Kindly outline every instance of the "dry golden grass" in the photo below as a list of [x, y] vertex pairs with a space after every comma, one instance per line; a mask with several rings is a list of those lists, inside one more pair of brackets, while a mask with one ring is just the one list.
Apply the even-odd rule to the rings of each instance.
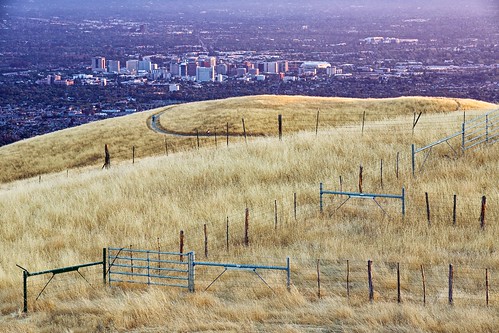
[[229, 125], [229, 132], [235, 134], [243, 134], [242, 118], [244, 118], [246, 131], [253, 135], [277, 135], [277, 116], [282, 113], [283, 119], [283, 131], [289, 133], [299, 131], [316, 130], [317, 111], [319, 111], [319, 127], [338, 127], [361, 123], [365, 111], [367, 122], [391, 119], [399, 116], [408, 115], [412, 116], [414, 112], [426, 114], [450, 112], [460, 110], [490, 109], [493, 105], [475, 100], [420, 97], [410, 97], [378, 99], [330, 98], [295, 96], [281, 96], [263, 95], [259, 96], [242, 97], [186, 104], [173, 107], [161, 116], [160, 121], [163, 128], [170, 131], [180, 133], [202, 133], [211, 132], [226, 133], [226, 126]]
[[241, 117], [245, 117], [245, 124], [249, 135], [277, 135], [277, 113], [283, 113], [284, 133], [290, 133], [302, 130], [315, 130], [316, 122], [316, 111], [320, 110], [320, 127], [341, 127], [355, 123], [360, 126], [363, 112], [366, 111], [366, 124], [403, 115], [412, 117], [413, 112], [421, 112], [425, 114], [451, 112], [456, 110], [489, 109], [495, 107], [488, 103], [464, 99], [424, 98], [412, 97], [392, 99], [370, 99], [366, 100], [339, 98], [320, 98], [297, 96], [252, 96], [166, 107], [119, 118], [105, 120], [25, 140], [0, 148], [0, 183], [88, 166], [102, 165], [104, 160], [104, 145], [109, 144], [112, 163], [132, 159], [132, 146], [136, 146], [136, 156], [140, 158], [157, 155], [165, 154], [165, 137], [170, 153], [191, 149], [197, 145], [195, 138], [170, 136], [166, 137], [151, 131], [148, 127], [151, 115], [166, 111], [160, 118], [160, 122], [166, 129], [179, 132], [195, 134], [197, 130], [202, 134], [210, 129], [212, 136], [218, 126], [219, 133], [226, 132], [225, 126], [228, 121], [231, 134], [242, 135]]
[[[277, 332], [340, 331], [365, 332], [496, 332], [499, 327], [497, 294], [499, 214], [499, 149], [497, 145], [489, 145], [457, 157], [446, 147], [435, 149], [422, 170], [413, 179], [410, 167], [410, 144], [421, 146], [458, 130], [462, 113], [429, 114], [422, 118], [413, 135], [411, 130], [412, 114], [410, 109], [409, 115], [367, 122], [363, 136], [358, 125], [331, 129], [286, 135], [281, 142], [275, 138], [255, 138], [215, 149], [212, 138], [203, 138], [202, 149], [140, 159], [135, 163], [115, 163], [110, 170], [91, 168], [49, 174], [39, 179], [27, 179], [3, 184], [0, 188], [0, 254], [0, 331], [19, 332], [115, 332], [210, 331]], [[196, 251], [198, 258], [203, 256], [203, 226], [206, 222], [209, 232], [210, 260], [283, 264], [286, 256], [291, 257], [293, 286], [291, 294], [285, 290], [281, 274], [264, 275], [276, 290], [274, 295], [253, 276], [229, 275], [207, 292], [201, 291], [218, 272], [198, 270], [198, 292], [191, 294], [166, 288], [90, 288], [80, 280], [74, 289], [59, 293], [56, 285], [38, 301], [33, 301], [46, 279], [31, 278], [30, 313], [27, 317], [20, 316], [22, 301], [22, 275], [15, 263], [35, 271], [100, 260], [101, 247], [112, 246], [157, 249], [158, 237], [163, 250], [177, 251], [179, 230], [185, 230], [187, 251]], [[319, 214], [319, 183], [324, 181], [326, 189], [339, 189], [338, 178], [342, 176], [344, 190], [356, 191], [359, 164], [364, 165], [364, 192], [399, 193], [403, 185], [407, 191], [407, 217], [401, 220], [399, 202], [383, 201], [383, 205], [391, 217], [385, 217], [373, 202], [350, 200], [339, 212], [333, 212], [340, 199], [325, 198], [325, 214]], [[348, 303], [342, 286], [327, 281], [327, 273], [344, 259], [350, 259], [359, 286]], [[486, 266], [491, 269], [493, 288], [490, 308], [483, 306], [482, 288], [465, 279], [463, 269], [470, 269], [479, 277]], [[449, 263], [456, 264], [456, 306], [445, 305], [446, 268]], [[375, 261], [376, 302], [368, 304], [365, 288], [365, 266], [368, 259]], [[393, 268], [389, 262], [401, 262], [404, 304], [398, 305], [394, 300]], [[324, 259], [324, 298], [319, 301], [315, 295], [315, 258]], [[427, 266], [428, 284], [428, 306], [421, 306], [418, 275], [419, 264]], [[242, 246], [244, 207], [250, 208], [250, 247]], [[481, 195], [487, 195], [487, 228], [481, 232], [478, 223]], [[432, 208], [432, 226], [427, 225], [423, 192], [429, 192]], [[452, 194], [458, 195], [458, 223], [451, 226]], [[225, 224], [227, 215], [230, 220], [230, 252], [225, 250]], [[278, 201], [279, 218], [278, 229], [274, 229], [274, 200]], [[296, 191], [298, 200], [298, 220], [293, 218], [293, 195]], [[395, 174], [396, 152], [400, 152], [400, 172], [398, 180]], [[99, 271], [81, 271], [98, 282]], [[380, 183], [380, 159], [384, 161], [383, 189]], [[54, 283], [61, 279], [61, 290], [65, 288], [63, 276], [56, 276]], [[151, 114], [144, 114], [137, 132]]]

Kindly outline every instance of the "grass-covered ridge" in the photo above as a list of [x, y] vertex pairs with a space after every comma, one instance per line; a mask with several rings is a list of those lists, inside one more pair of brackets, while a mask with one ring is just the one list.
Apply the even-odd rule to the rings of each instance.
[[282, 114], [284, 121], [284, 132], [290, 133], [302, 130], [314, 130], [316, 125], [317, 114], [319, 110], [319, 126], [336, 127], [360, 123], [365, 112], [367, 122], [393, 119], [402, 116], [412, 116], [414, 112], [426, 114], [443, 113], [457, 111], [489, 109], [495, 105], [474, 100], [424, 97], [411, 97], [376, 99], [335, 98], [294, 96], [284, 96], [262, 95], [193, 103], [176, 106], [161, 115], [160, 122], [163, 128], [173, 132], [194, 134], [198, 131], [202, 133], [209, 131], [213, 133], [216, 129], [220, 133], [225, 133], [228, 122], [229, 132], [235, 134], [241, 134], [243, 130], [242, 125], [242, 118], [244, 118], [247, 132], [254, 135], [275, 135], [277, 114]]
[[[408, 115], [367, 122], [363, 135], [357, 118], [354, 126], [325, 127], [285, 134], [281, 142], [275, 137], [260, 137], [244, 140], [232, 138], [229, 147], [221, 143], [215, 148], [213, 138], [203, 138], [200, 149], [194, 148], [196, 139], [167, 136], [169, 140], [185, 144], [184, 152], [158, 156], [140, 158], [135, 162], [113, 163], [110, 170], [101, 170], [102, 157], [97, 156], [92, 168], [84, 168], [43, 175], [41, 181], [29, 178], [0, 185], [0, 332], [111, 332], [116, 331], [159, 332], [238, 331], [261, 332], [307, 332], [311, 331], [394, 332], [495, 332], [499, 328], [497, 282], [499, 269], [497, 236], [499, 232], [499, 145], [486, 145], [455, 157], [447, 146], [434, 149], [423, 170], [412, 178], [410, 163], [410, 144], [422, 146], [457, 130], [463, 115], [454, 106], [448, 112], [426, 113], [412, 133], [413, 110], [408, 108]], [[202, 289], [217, 276], [200, 281], [195, 295], [164, 287], [136, 288], [105, 288], [98, 284], [91, 288], [78, 276], [81, 285], [59, 294], [52, 285], [39, 301], [34, 300], [46, 280], [41, 279], [30, 291], [30, 314], [24, 318], [20, 313], [22, 302], [22, 274], [15, 264], [37, 271], [99, 260], [103, 246], [156, 249], [159, 242], [163, 251], [178, 251], [179, 230], [185, 231], [185, 251], [195, 251], [203, 261], [203, 224], [209, 231], [210, 260], [239, 263], [243, 260], [254, 262], [269, 260], [282, 264], [286, 256], [291, 257], [294, 286], [290, 294], [270, 279], [275, 294], [253, 276], [242, 276], [239, 282], [229, 272], [207, 292]], [[399, 203], [381, 202], [391, 217], [385, 217], [373, 202], [351, 200], [336, 214], [333, 209], [341, 201], [327, 196], [324, 215], [319, 214], [319, 182], [324, 182], [327, 189], [338, 189], [341, 175], [345, 191], [356, 191], [360, 163], [364, 169], [364, 192], [399, 193], [404, 185], [407, 195], [407, 216], [401, 219]], [[318, 299], [315, 293], [315, 261], [317, 257], [330, 262], [349, 258], [359, 269], [351, 279], [365, 283], [367, 259], [374, 260], [376, 300], [370, 305], [363, 285], [353, 289], [350, 301], [343, 295], [343, 284], [330, 283], [331, 266], [323, 266], [323, 299]], [[164, 136], [151, 132], [146, 123], [155, 111], [94, 124], [102, 129], [119, 127], [110, 146], [127, 145], [123, 159], [131, 160], [131, 139], [163, 143]], [[484, 307], [482, 293], [468, 297], [462, 283], [473, 273], [481, 280], [470, 280], [470, 287], [482, 288], [484, 267], [491, 270], [491, 306]], [[403, 304], [394, 302], [394, 275], [387, 274], [383, 262], [402, 263]], [[449, 263], [456, 264], [456, 305], [446, 305], [446, 270]], [[419, 264], [426, 264], [429, 285], [427, 307], [422, 306], [419, 296]], [[487, 228], [480, 231], [478, 222], [480, 201], [484, 194], [487, 198]], [[250, 246], [242, 245], [244, 210], [250, 208]], [[432, 218], [431, 227], [426, 220], [424, 192], [429, 192]], [[453, 226], [451, 220], [453, 193], [458, 197], [457, 225]], [[227, 215], [230, 220], [230, 251], [226, 252], [225, 225]], [[96, 146], [96, 156], [113, 136], [107, 134]], [[277, 199], [280, 219], [276, 230], [274, 224], [274, 204]], [[293, 193], [297, 193], [298, 217], [292, 217]], [[395, 160], [398, 152], [400, 160], [399, 178], [395, 172]], [[383, 187], [379, 178], [381, 158], [384, 162]], [[68, 129], [63, 143], [75, 140]], [[89, 135], [93, 130], [90, 125], [81, 135]], [[307, 270], [308, 280], [297, 272]], [[188, 105], [175, 106], [185, 113]], [[136, 136], [122, 137], [133, 129]], [[162, 122], [171, 114], [167, 112], [160, 117]], [[467, 118], [485, 112], [467, 113]], [[137, 120], [127, 128], [126, 120]], [[438, 275], [432, 275], [432, 267], [437, 267]], [[40, 155], [40, 163], [50, 166]], [[276, 112], [269, 117], [275, 123]], [[53, 133], [61, 140], [63, 133]], [[411, 266], [415, 274], [406, 273]], [[100, 282], [101, 272], [94, 274]], [[431, 289], [438, 282], [439, 290]]]
[[283, 114], [284, 122], [284, 132], [289, 134], [301, 130], [315, 130], [316, 122], [316, 112], [320, 111], [320, 127], [339, 127], [360, 122], [364, 111], [366, 112], [366, 124], [376, 121], [391, 119], [405, 115], [411, 119], [414, 112], [427, 114], [451, 112], [458, 110], [492, 109], [494, 105], [474, 100], [437, 98], [411, 97], [388, 99], [367, 99], [328, 98], [293, 96], [253, 96], [185, 104], [143, 112], [123, 117], [100, 121], [17, 142], [0, 148], [0, 183], [79, 167], [103, 165], [104, 145], [108, 143], [111, 153], [112, 163], [131, 159], [133, 145], [137, 148], [137, 158], [165, 154], [165, 138], [170, 152], [192, 149], [196, 144], [191, 138], [170, 136], [166, 137], [151, 130], [148, 126], [153, 114], [162, 114], [158, 122], [167, 130], [195, 135], [197, 130], [203, 134], [210, 130], [212, 136], [216, 129], [219, 134], [225, 133], [228, 122], [230, 134], [241, 135], [242, 131], [241, 118], [245, 118], [248, 134], [276, 136], [276, 114]]

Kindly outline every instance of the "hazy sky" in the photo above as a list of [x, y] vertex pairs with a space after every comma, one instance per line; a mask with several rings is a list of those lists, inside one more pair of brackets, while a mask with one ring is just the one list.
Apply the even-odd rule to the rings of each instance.
[[470, 15], [482, 14], [497, 15], [499, 8], [499, 0], [305, 0], [207, 0], [192, 0], [186, 1], [168, 0], [25, 0], [0, 0], [3, 14], [13, 14], [21, 12], [26, 12], [36, 15], [61, 15], [67, 13], [99, 13], [101, 17], [115, 13], [137, 14], [142, 11], [171, 12], [194, 12], [229, 9], [234, 10], [240, 9], [253, 10], [257, 13], [271, 9], [283, 9], [283, 14], [301, 8], [306, 8], [310, 10], [325, 8], [329, 10], [336, 10], [343, 15], [353, 14], [362, 12], [375, 14], [398, 13], [413, 14], [424, 13], [448, 15], [450, 13], [458, 13]]

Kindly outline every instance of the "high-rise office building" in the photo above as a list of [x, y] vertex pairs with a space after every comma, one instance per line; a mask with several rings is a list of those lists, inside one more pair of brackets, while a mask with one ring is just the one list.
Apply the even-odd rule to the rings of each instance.
[[213, 82], [215, 79], [215, 72], [214, 67], [197, 67], [196, 70], [196, 81], [201, 82]]
[[289, 71], [289, 66], [288, 61], [284, 60], [285, 61], [279, 61], [278, 64], [278, 72], [281, 73], [285, 73]]
[[99, 56], [97, 57], [92, 57], [92, 71], [97, 72], [105, 72], [106, 70], [106, 61], [105, 57], [101, 57]]
[[191, 77], [197, 75], [197, 70], [198, 66], [197, 62], [193, 61], [189, 61], [187, 65], [187, 75]]
[[136, 73], [138, 71], [138, 67], [139, 61], [137, 60], [130, 60], [126, 61], [126, 66], [127, 70], [131, 73]]
[[141, 71], [151, 72], [152, 68], [152, 62], [150, 60], [146, 59], [138, 62], [138, 70]]
[[264, 65], [264, 71], [265, 73], [269, 73], [274, 74], [279, 72], [279, 67], [277, 62], [265, 62]]
[[186, 77], [188, 76], [188, 72], [187, 70], [188, 64], [184, 62], [179, 65], [179, 76], [182, 77]]
[[226, 64], [220, 64], [216, 66], [216, 70], [217, 74], [227, 75], [225, 74], [227, 74], [228, 68]]
[[107, 66], [108, 72], [113, 73], [120, 73], [121, 68], [120, 67], [120, 61], [114, 60], [110, 60], [107, 62]]

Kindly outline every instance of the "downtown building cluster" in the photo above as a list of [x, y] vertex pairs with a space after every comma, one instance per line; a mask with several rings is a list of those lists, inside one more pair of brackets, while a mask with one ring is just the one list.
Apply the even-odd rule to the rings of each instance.
[[[107, 60], [101, 56], [93, 57], [91, 69], [95, 73], [117, 74], [132, 77], [146, 77], [151, 80], [173, 80], [177, 79], [202, 83], [207, 82], [222, 82], [230, 78], [241, 80], [248, 80], [263, 81], [268, 79], [275, 80], [294, 81], [299, 77], [321, 75], [333, 76], [342, 74], [342, 69], [332, 66], [329, 62], [315, 61], [295, 61], [279, 60], [267, 61], [259, 60], [255, 61], [236, 59], [231, 59], [231, 55], [226, 55], [219, 58], [201, 54], [188, 54], [183, 57], [173, 57], [170, 62], [163, 63], [162, 67], [152, 62], [151, 57], [143, 57], [141, 60], [137, 59], [127, 60], [123, 68], [119, 60]], [[129, 83], [139, 83], [144, 81], [140, 79], [133, 79]]]

